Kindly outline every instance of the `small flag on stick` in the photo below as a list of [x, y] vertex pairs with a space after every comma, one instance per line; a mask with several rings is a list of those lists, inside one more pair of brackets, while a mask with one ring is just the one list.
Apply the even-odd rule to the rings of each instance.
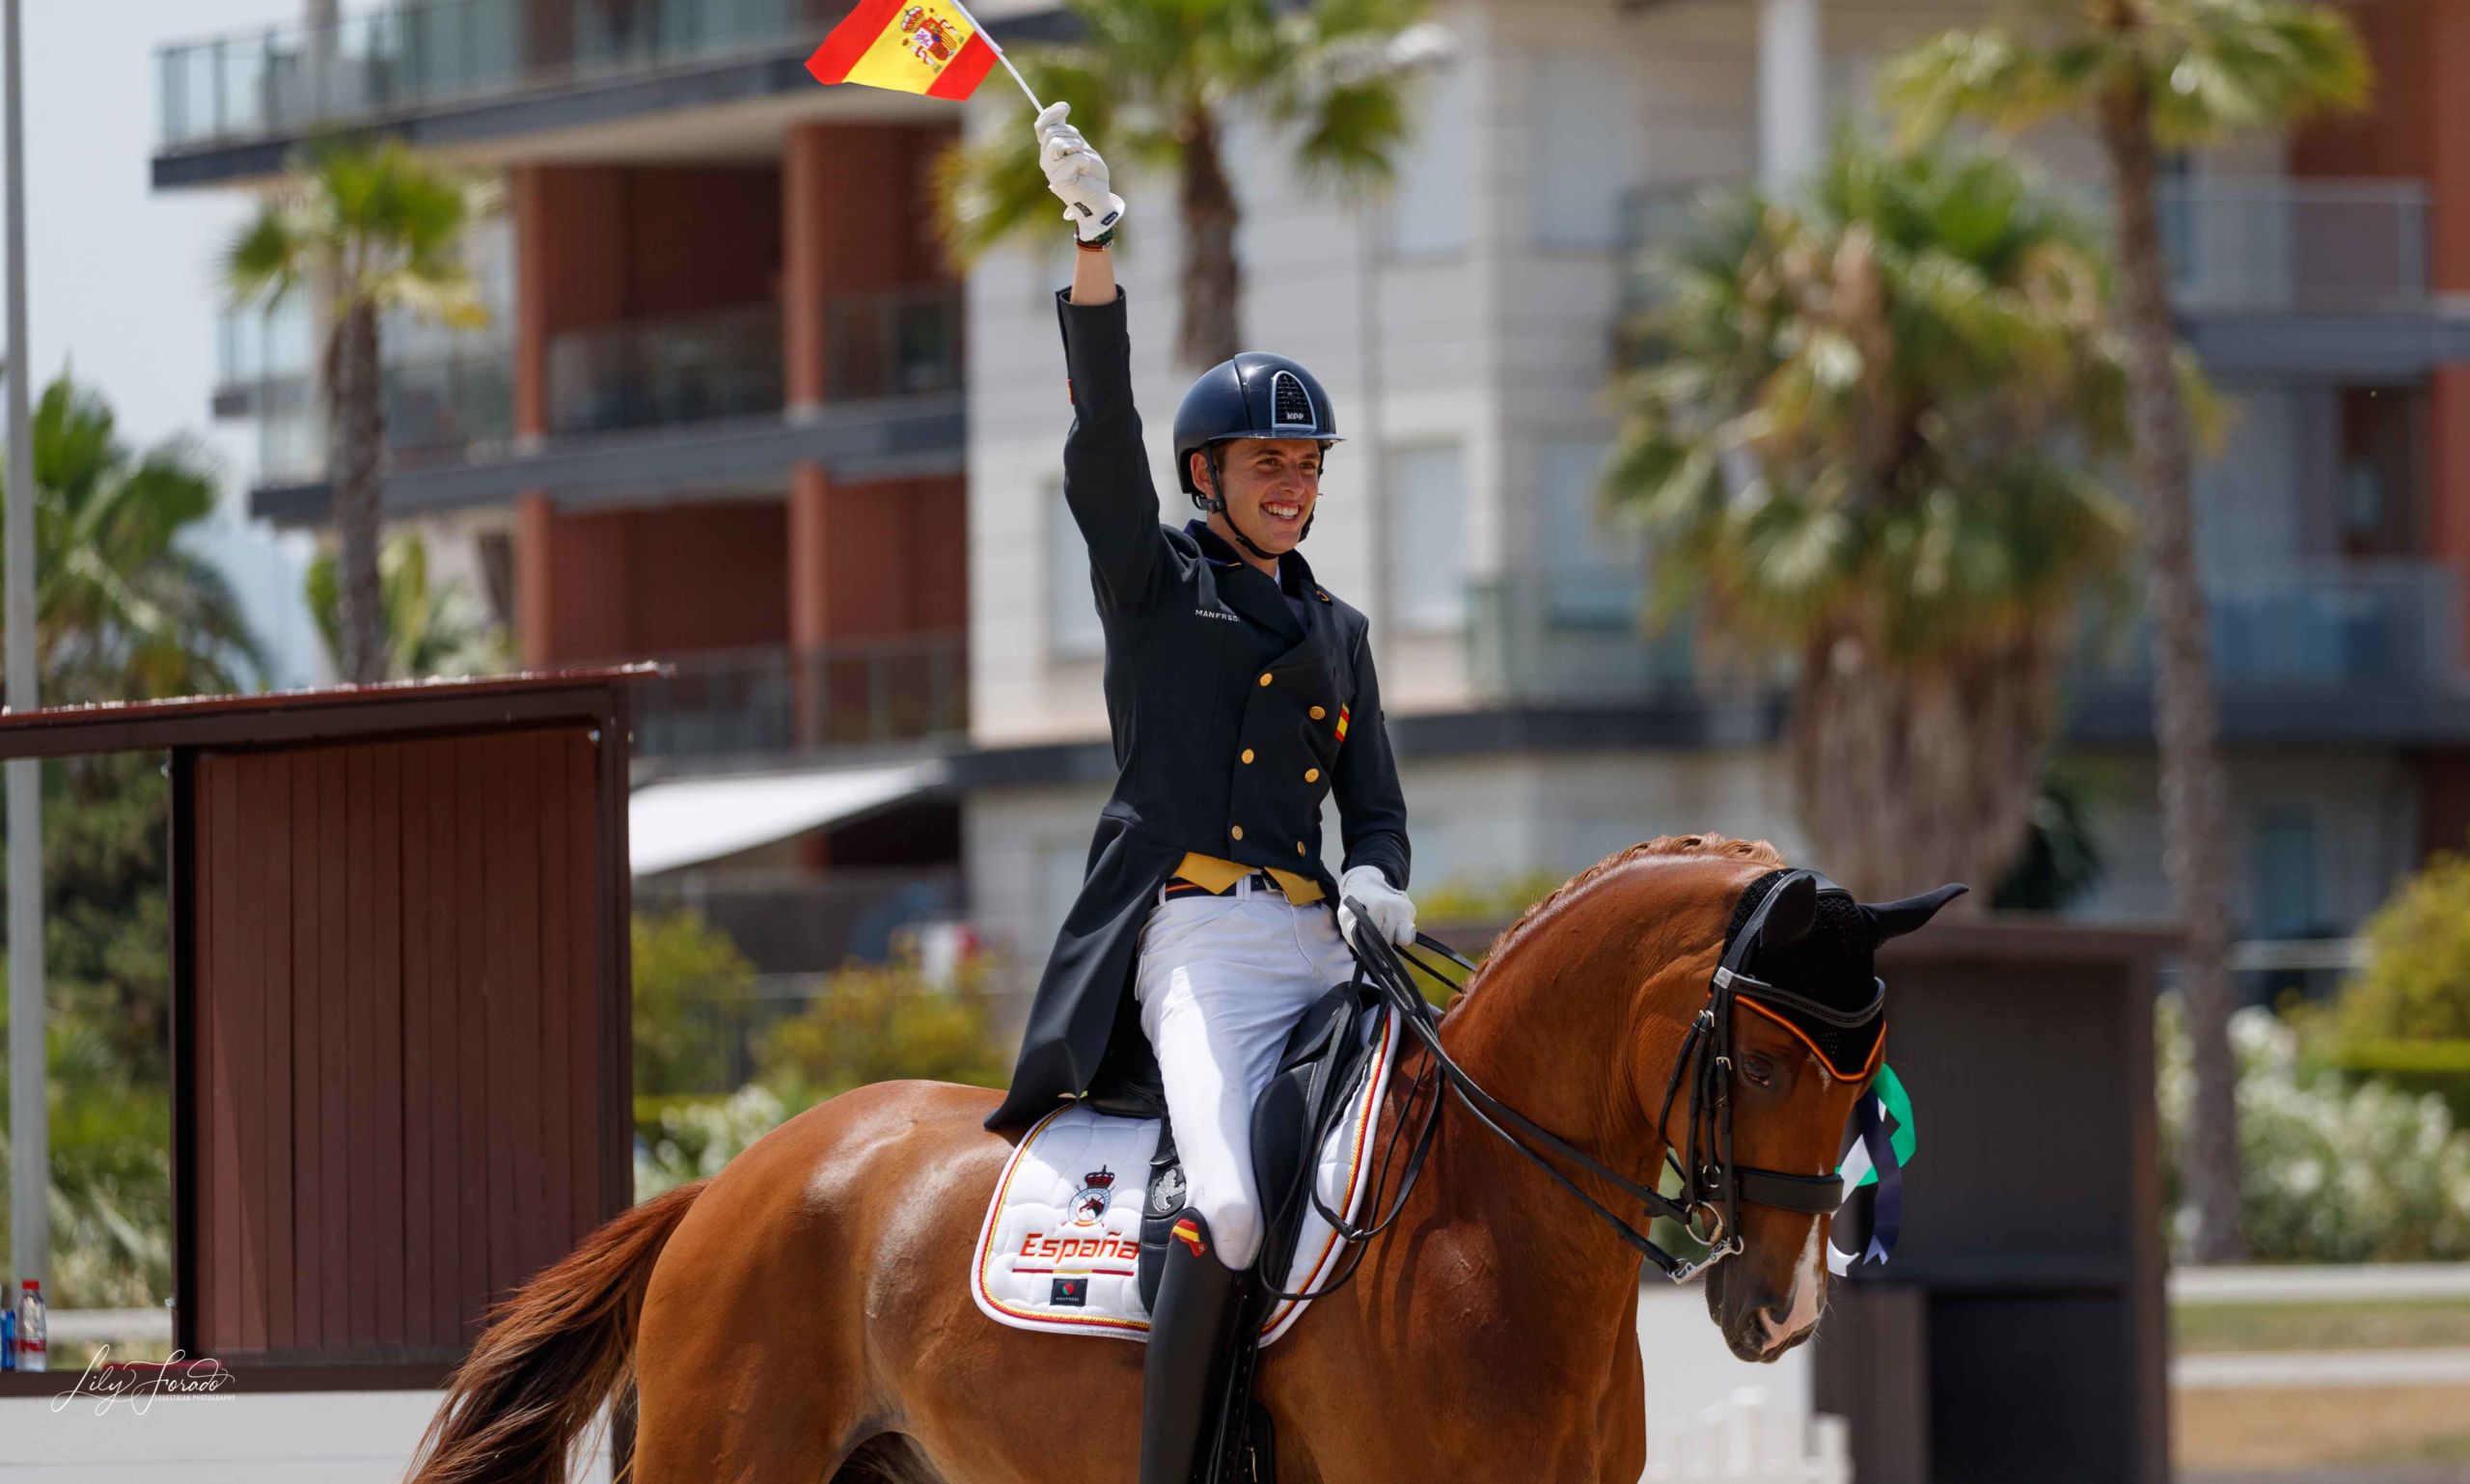
[[1012, 71], [1009, 62], [959, 0], [864, 0], [831, 33], [806, 63], [810, 72], [826, 85], [845, 82], [955, 100], [968, 98], [1000, 60]]

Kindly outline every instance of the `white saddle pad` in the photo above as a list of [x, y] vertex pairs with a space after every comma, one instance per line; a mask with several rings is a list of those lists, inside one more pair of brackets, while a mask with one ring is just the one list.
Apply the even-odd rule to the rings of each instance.
[[[997, 1184], [972, 1260], [971, 1288], [980, 1309], [1001, 1324], [1045, 1333], [1110, 1335], [1145, 1341], [1150, 1320], [1139, 1291], [1139, 1240], [1149, 1163], [1157, 1147], [1161, 1120], [1103, 1115], [1075, 1101], [1044, 1118], [1024, 1137]], [[1311, 1175], [1323, 1201], [1355, 1222], [1371, 1179], [1369, 1161], [1400, 1030], [1396, 1010], [1380, 1011], [1374, 1070], [1317, 1154]], [[1333, 1275], [1340, 1247], [1335, 1231], [1315, 1206], [1305, 1211], [1290, 1272], [1276, 1276], [1277, 1288], [1292, 1293], [1314, 1294]], [[1285, 1299], [1263, 1321], [1261, 1344], [1284, 1334], [1308, 1303]]]

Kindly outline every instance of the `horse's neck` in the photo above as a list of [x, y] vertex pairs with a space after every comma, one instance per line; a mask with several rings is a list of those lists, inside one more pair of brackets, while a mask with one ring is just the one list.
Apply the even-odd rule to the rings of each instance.
[[[1408, 1282], [1475, 1282], [1484, 1287], [1461, 1311], [1516, 1332], [1523, 1362], [1550, 1361], [1555, 1352], [1575, 1375], [1602, 1374], [1603, 1357], [1633, 1341], [1632, 1303], [1643, 1259], [1583, 1203], [1459, 1106], [1448, 1107], [1430, 1165], [1384, 1255]], [[1673, 1011], [1640, 1003], [1639, 969], [1617, 945], [1603, 945], [1547, 968], [1535, 961], [1552, 949], [1530, 939], [1521, 962], [1497, 961], [1445, 1020], [1441, 1039], [1453, 1058], [1490, 1094], [1633, 1180], [1651, 1186], [1660, 1157], [1633, 1076], [1641, 1038], [1680, 1046]], [[1642, 1231], [1650, 1217], [1604, 1182], [1564, 1167], [1582, 1188]]]

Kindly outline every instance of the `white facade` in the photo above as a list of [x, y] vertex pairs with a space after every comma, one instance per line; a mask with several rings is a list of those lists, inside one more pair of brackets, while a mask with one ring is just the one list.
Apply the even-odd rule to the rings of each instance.
[[[1328, 384], [1350, 440], [1333, 453], [1308, 555], [1325, 583], [1367, 612], [1392, 720], [1552, 704], [1640, 702], [1601, 662], [1636, 666], [1639, 646], [1623, 628], [1638, 598], [1638, 548], [1594, 519], [1595, 471], [1611, 436], [1612, 333], [1621, 304], [1624, 206], [1634, 193], [1787, 175], [1846, 120], [1871, 116], [1882, 59], [1932, 31], [1984, 17], [1987, 0], [1681, 0], [1630, 10], [1573, 0], [1462, 0], [1436, 13], [1456, 43], [1451, 61], [1422, 84], [1420, 131], [1388, 200], [1338, 203], [1299, 188], [1273, 131], [1238, 126], [1228, 161], [1242, 203], [1249, 341], [1304, 359]], [[1061, 442], [1070, 418], [1052, 296], [1072, 266], [1059, 224], [1052, 251], [992, 259], [970, 278], [972, 716], [979, 748], [1103, 742], [1107, 734], [1085, 561], [1059, 497]], [[1418, 890], [1580, 868], [1617, 846], [1662, 832], [1710, 830], [1798, 846], [1783, 766], [1771, 750], [1715, 738], [1688, 748], [1410, 756], [1404, 765]], [[2388, 753], [2238, 760], [2239, 823], [2280, 862], [2238, 889], [2251, 899], [2318, 900], [2327, 923], [2355, 922], [2417, 848], [2408, 771]], [[2207, 478], [2207, 565], [2270, 609], [2320, 542], [2297, 491], [2329, 479], [2328, 392], [2264, 383], [2229, 463]], [[1032, 972], [1072, 896], [1108, 778], [976, 792], [968, 799], [965, 838], [973, 915], [996, 946]], [[1164, 443], [1188, 371], [1170, 365], [1178, 247], [1172, 181], [1123, 171], [1117, 182], [1131, 204], [1118, 262], [1131, 301], [1136, 378], [1166, 521], [1189, 518]], [[2089, 910], [2158, 916], [2159, 849], [2149, 756], [2115, 768], [2102, 809], [2113, 874]], [[2060, 186], [2092, 199], [2100, 187], [2100, 156], [2081, 131], [2052, 127], [2027, 145]], [[2281, 151], [2270, 145], [2198, 162], [2199, 180], [2278, 176]], [[973, 127], [1021, 127], [1017, 98], [992, 95], [974, 107]], [[1592, 637], [1504, 618], [1584, 608]], [[2203, 271], [2239, 244], [2207, 245], [2208, 217], [2189, 242]]]

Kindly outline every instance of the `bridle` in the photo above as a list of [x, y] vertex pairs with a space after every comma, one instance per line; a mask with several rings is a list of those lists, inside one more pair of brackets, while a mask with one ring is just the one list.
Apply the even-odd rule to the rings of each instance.
[[[1829, 1215], [1843, 1203], [1840, 1175], [1806, 1175], [1739, 1165], [1733, 1160], [1733, 1010], [1738, 998], [1844, 1030], [1859, 1030], [1884, 1014], [1884, 984], [1874, 976], [1870, 999], [1847, 1011], [1746, 973], [1769, 916], [1793, 876], [1810, 876], [1821, 894], [1850, 894], [1816, 871], [1788, 871], [1777, 877], [1731, 939], [1712, 978], [1707, 1003], [1692, 1021], [1668, 1080], [1658, 1119], [1658, 1132], [1667, 1131], [1685, 1078], [1691, 1087], [1687, 1125], [1676, 1156], [1667, 1138], [1666, 1166], [1680, 1176], [1681, 1194], [1672, 1197], [1628, 1178], [1489, 1093], [1446, 1053], [1439, 1038], [1440, 1015], [1413, 985], [1409, 965], [1447, 983], [1446, 977], [1414, 948], [1399, 949], [1375, 930], [1349, 935], [1361, 977], [1370, 982], [1429, 1054], [1431, 1066], [1411, 1091], [1408, 1104], [1436, 1074], [1482, 1125], [1562, 1186], [1675, 1283], [1685, 1282], [1744, 1249], [1738, 1210], [1743, 1201], [1810, 1216]], [[1592, 1175], [1654, 1216], [1673, 1219], [1707, 1250], [1695, 1260], [1674, 1256], [1555, 1166], [1556, 1159]], [[1344, 1241], [1357, 1245], [1386, 1229], [1401, 1212], [1430, 1151], [1443, 1099], [1433, 1097], [1395, 1198], [1381, 1220], [1357, 1227], [1313, 1193], [1314, 1205]], [[1415, 947], [1439, 954], [1470, 976], [1476, 967], [1442, 944], [1419, 933]], [[1358, 924], [1369, 920], [1359, 908], [1346, 915]], [[1352, 1267], [1324, 1292], [1354, 1275]]]

